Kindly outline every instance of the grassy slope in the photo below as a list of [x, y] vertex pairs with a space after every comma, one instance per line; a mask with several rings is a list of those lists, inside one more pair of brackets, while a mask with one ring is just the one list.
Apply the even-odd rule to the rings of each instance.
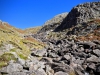
[[[35, 39], [31, 37], [24, 38], [25, 31], [15, 28], [6, 23], [0, 23], [0, 67], [2, 67], [6, 65], [7, 65], [7, 63], [11, 60], [16, 58], [12, 58], [13, 55], [12, 54], [8, 54], [8, 53], [15, 52], [18, 56], [19, 57], [23, 59], [27, 59], [27, 57], [30, 53], [30, 50], [34, 48], [38, 49], [42, 49], [44, 46], [44, 44], [43, 43], [38, 41]], [[13, 48], [7, 51], [6, 49], [3, 48], [7, 46], [4, 46], [8, 44], [10, 44], [14, 47]], [[6, 50], [5, 52], [2, 50]], [[8, 60], [7, 58], [8, 56]]]
[[34, 34], [38, 32], [42, 27], [37, 27], [33, 28], [29, 28], [24, 30], [25, 33], [28, 34], [32, 34], [30, 33]]

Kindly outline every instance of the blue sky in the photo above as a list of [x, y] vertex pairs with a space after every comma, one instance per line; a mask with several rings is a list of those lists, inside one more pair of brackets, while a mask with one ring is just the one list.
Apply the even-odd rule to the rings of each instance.
[[56, 15], [64, 12], [69, 12], [72, 8], [78, 4], [86, 2], [94, 1], [92, 0], [0, 0], [0, 20], [7, 22], [11, 25], [16, 27], [19, 28], [23, 29], [32, 27], [41, 26], [45, 23], [44, 22], [52, 18]]

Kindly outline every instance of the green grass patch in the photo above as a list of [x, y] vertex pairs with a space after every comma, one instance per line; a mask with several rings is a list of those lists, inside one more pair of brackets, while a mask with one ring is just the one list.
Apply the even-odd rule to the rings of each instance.
[[11, 60], [17, 61], [16, 60], [18, 59], [16, 58], [15, 57], [13, 54], [9, 53], [4, 53], [4, 54], [0, 56], [0, 68], [5, 67], [3, 66], [7, 66], [8, 62]]
[[28, 59], [28, 56], [26, 56], [22, 54], [18, 54], [18, 55], [20, 58], [25, 60]]

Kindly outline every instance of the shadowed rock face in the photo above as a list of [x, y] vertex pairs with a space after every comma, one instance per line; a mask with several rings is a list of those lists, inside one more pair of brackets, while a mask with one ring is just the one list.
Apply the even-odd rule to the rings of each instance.
[[60, 31], [64, 29], [72, 27], [78, 24], [81, 24], [91, 20], [92, 19], [100, 18], [100, 2], [94, 2], [90, 3], [86, 3], [78, 5], [71, 10], [67, 16], [63, 21], [60, 26], [55, 29], [55, 31]]

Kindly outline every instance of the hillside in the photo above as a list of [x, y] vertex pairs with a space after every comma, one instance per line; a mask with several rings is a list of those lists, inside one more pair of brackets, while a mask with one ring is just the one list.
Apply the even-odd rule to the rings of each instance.
[[25, 34], [27, 35], [31, 34], [29, 35], [36, 34], [42, 27], [40, 25], [40, 27], [28, 28], [24, 30]]
[[18, 29], [9, 25], [10, 24], [1, 21], [0, 24], [0, 74], [3, 75], [100, 75], [100, 2], [92, 2], [88, 3], [80, 4], [72, 8], [72, 10], [68, 13], [64, 12], [66, 13], [59, 14], [55, 16], [51, 19], [45, 22], [43, 26], [38, 27], [34, 28], [29, 28], [24, 30]]
[[8, 24], [9, 23], [3, 22], [1, 20], [0, 25], [0, 68], [7, 65], [9, 61], [13, 59], [13, 57], [16, 62], [17, 60], [17, 58], [22, 59], [28, 59], [29, 53], [30, 55], [30, 50], [34, 48], [38, 49], [42, 49], [44, 46], [45, 45], [41, 42], [40, 42], [33, 38], [29, 37], [24, 37], [24, 31], [13, 27]]

